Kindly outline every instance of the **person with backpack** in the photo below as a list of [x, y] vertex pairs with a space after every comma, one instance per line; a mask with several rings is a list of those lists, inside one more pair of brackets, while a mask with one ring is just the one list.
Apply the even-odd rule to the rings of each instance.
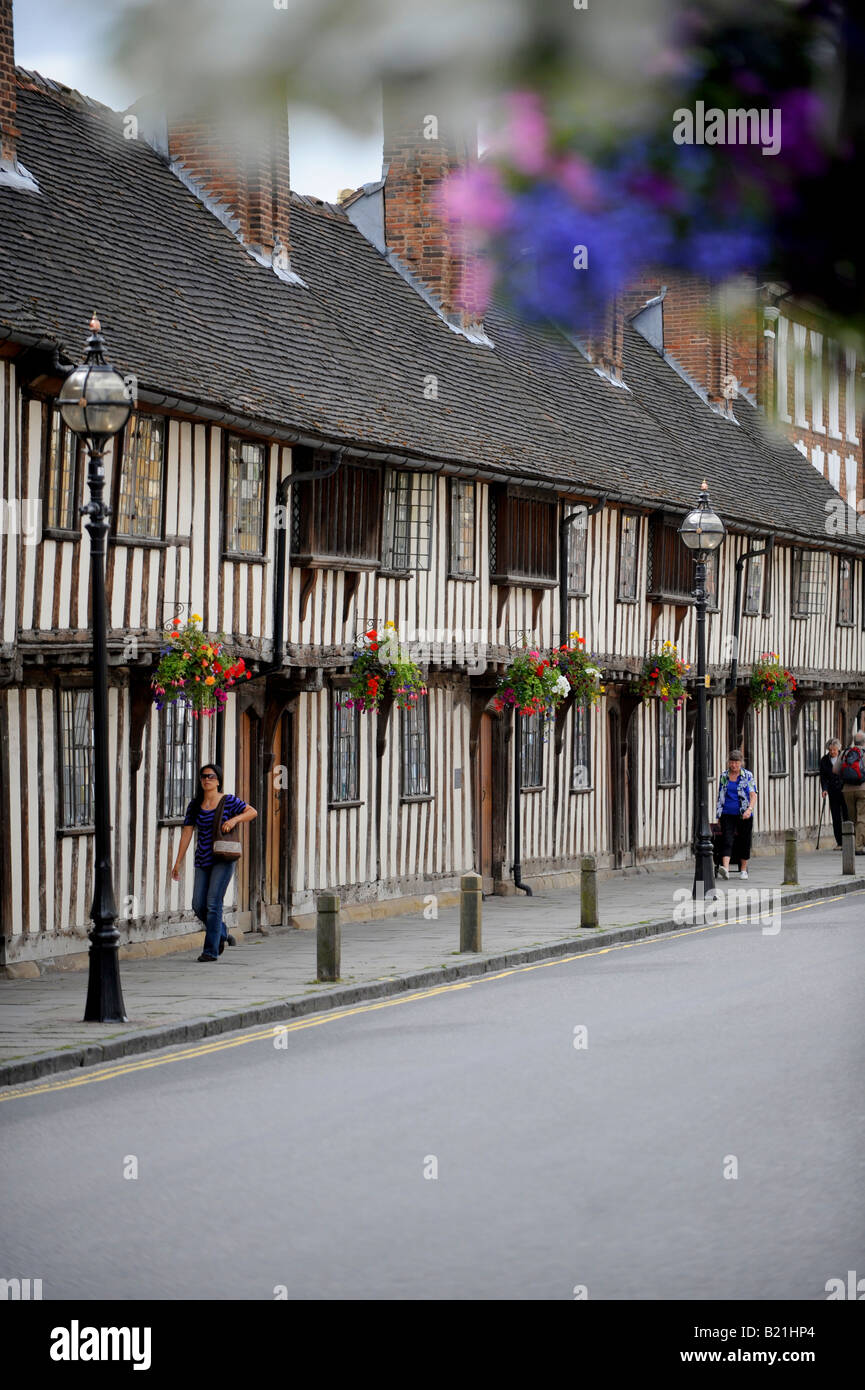
[[855, 853], [865, 855], [865, 732], [854, 733], [851, 745], [842, 754], [838, 764], [838, 773], [842, 784], [848, 819], [853, 823], [855, 838]]
[[843, 795], [843, 786], [836, 770], [842, 750], [840, 740], [833, 738], [827, 742], [825, 753], [819, 762], [819, 770], [822, 798], [828, 798], [836, 850], [842, 849], [842, 823], [847, 814]]

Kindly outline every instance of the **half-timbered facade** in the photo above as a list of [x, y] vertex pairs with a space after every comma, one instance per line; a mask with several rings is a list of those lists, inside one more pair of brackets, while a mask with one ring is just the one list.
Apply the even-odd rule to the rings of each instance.
[[[115, 364], [137, 377], [137, 411], [106, 457], [113, 514], [107, 566], [115, 893], [125, 943], [192, 932], [190, 866], [176, 885], [168, 877], [199, 762], [220, 760], [227, 784], [260, 810], [232, 893], [242, 928], [310, 924], [316, 892], [328, 886], [359, 913], [453, 889], [460, 873], [475, 866], [491, 892], [511, 889], [514, 757], [521, 758], [521, 871], [530, 882], [573, 873], [587, 851], [608, 868], [688, 856], [694, 816], [691, 768], [693, 717], [641, 704], [630, 687], [651, 644], [670, 639], [696, 660], [690, 564], [675, 531], [705, 477], [729, 532], [713, 575], [709, 627], [711, 774], [718, 776], [729, 744], [743, 744], [760, 792], [756, 845], [777, 841], [791, 824], [810, 836], [818, 817], [817, 761], [829, 734], [848, 735], [865, 700], [865, 538], [833, 488], [744, 395], [722, 411], [669, 360], [651, 309], [620, 323], [618, 372], [602, 371], [566, 336], [494, 308], [480, 327], [452, 323], [346, 211], [285, 194], [279, 226], [283, 258], [267, 264], [149, 144], [124, 139], [119, 116], [30, 74], [18, 72], [18, 158], [32, 184], [0, 181], [4, 268], [0, 322], [0, 455], [4, 524], [0, 531], [0, 815], [10, 832], [0, 840], [0, 965], [47, 960], [85, 948], [92, 886], [92, 784], [88, 538], [80, 523], [84, 465], [54, 405], [66, 365], [76, 359], [90, 313], [98, 307]], [[167, 622], [192, 612], [229, 639], [253, 673], [218, 719], [191, 722], [182, 710], [155, 710], [149, 684]], [[546, 649], [578, 629], [605, 673], [605, 697], [590, 711], [567, 703], [550, 726], [497, 714], [491, 702], [501, 669], [522, 642]], [[425, 670], [429, 692], [413, 711], [362, 715], [342, 705], [353, 649], [366, 627], [392, 621]], [[800, 682], [793, 712], [755, 714], [747, 699], [751, 665], [767, 649], [779, 651]], [[565, 568], [559, 561], [560, 522], [577, 508]], [[740, 622], [735, 619], [737, 560], [758, 549], [741, 567]], [[83, 218], [87, 187], [102, 191]]]

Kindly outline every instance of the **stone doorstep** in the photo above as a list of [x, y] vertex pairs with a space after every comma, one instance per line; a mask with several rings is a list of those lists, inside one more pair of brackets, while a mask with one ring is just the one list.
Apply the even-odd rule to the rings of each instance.
[[[99, 1065], [120, 1057], [138, 1055], [264, 1024], [278, 1024], [293, 1018], [479, 976], [538, 961], [591, 952], [598, 945], [608, 946], [688, 930], [690, 926], [665, 917], [632, 925], [586, 928], [578, 936], [503, 952], [490, 956], [481, 955], [435, 968], [347, 986], [338, 983], [315, 995], [306, 995], [209, 1016], [122, 1034], [99, 1044], [88, 1044], [0, 1064], [0, 1086], [12, 1086], [79, 1067]], [[865, 889], [865, 877], [855, 876], [803, 888], [791, 887], [781, 890], [784, 903], [815, 901], [827, 894], [841, 896]]]

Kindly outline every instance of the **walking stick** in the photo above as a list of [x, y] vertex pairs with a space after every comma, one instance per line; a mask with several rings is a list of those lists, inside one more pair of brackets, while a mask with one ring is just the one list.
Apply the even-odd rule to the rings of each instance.
[[821, 804], [820, 815], [818, 823], [818, 831], [816, 845], [816, 849], [819, 850], [821, 829], [823, 816], [825, 810], [826, 802], [828, 798], [828, 794], [826, 795], [821, 795]]

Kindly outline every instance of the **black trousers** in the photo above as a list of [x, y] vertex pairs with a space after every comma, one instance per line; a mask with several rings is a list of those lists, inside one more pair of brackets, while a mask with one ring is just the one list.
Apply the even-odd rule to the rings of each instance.
[[720, 823], [722, 835], [722, 857], [733, 856], [734, 845], [738, 859], [748, 861], [751, 856], [751, 844], [753, 824], [753, 817], [745, 819], [739, 814], [722, 813], [720, 817]]
[[827, 794], [830, 810], [834, 835], [837, 845], [842, 845], [842, 823], [847, 814], [842, 791], [830, 789]]

